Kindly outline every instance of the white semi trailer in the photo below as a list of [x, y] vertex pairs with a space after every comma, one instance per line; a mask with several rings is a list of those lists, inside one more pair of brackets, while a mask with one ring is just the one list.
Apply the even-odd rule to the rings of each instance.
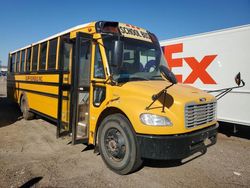
[[[250, 126], [250, 25], [243, 25], [243, 26], [226, 29], [205, 33], [173, 39], [165, 40], [160, 42], [169, 66], [176, 76], [179, 82], [192, 85], [201, 89], [209, 91], [235, 86], [234, 77], [240, 71], [242, 79], [246, 82], [244, 87], [233, 90], [223, 97], [218, 100], [218, 108], [217, 116], [220, 121], [243, 125]], [[215, 96], [219, 92], [214, 92]]]

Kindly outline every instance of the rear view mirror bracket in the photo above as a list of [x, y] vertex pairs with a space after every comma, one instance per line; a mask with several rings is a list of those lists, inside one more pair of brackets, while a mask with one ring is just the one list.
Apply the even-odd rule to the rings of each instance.
[[241, 76], [240, 71], [235, 77], [235, 81], [237, 85], [237, 86], [226, 88], [216, 90], [208, 91], [206, 92], [210, 93], [215, 92], [221, 92], [215, 96], [217, 100], [218, 100], [223, 97], [234, 89], [240, 88], [245, 86], [245, 82], [241, 79]]

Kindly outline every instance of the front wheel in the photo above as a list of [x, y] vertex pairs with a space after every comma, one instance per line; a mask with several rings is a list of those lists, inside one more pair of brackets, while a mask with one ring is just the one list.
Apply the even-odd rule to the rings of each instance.
[[139, 149], [138, 145], [136, 141], [135, 135], [132, 129], [129, 121], [126, 117], [121, 114], [114, 114], [109, 116], [104, 119], [100, 126], [100, 130], [98, 132], [98, 138], [99, 150], [101, 154], [102, 158], [108, 167], [113, 171], [119, 174], [123, 175], [128, 174], [136, 170], [141, 166], [142, 162], [140, 155]]

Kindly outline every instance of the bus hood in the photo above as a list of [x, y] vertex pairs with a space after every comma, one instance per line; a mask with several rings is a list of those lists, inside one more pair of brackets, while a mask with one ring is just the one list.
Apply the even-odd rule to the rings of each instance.
[[[152, 97], [153, 95], [158, 93], [166, 87], [171, 85], [172, 84], [166, 81], [135, 81], [133, 82], [128, 82], [122, 85], [120, 89], [123, 91], [121, 92], [127, 96], [125, 97], [139, 98], [140, 100], [144, 99], [145, 101], [150, 102], [152, 101]], [[166, 101], [167, 103], [171, 102], [168, 100], [170, 100], [174, 103], [184, 103], [194, 102], [198, 103], [205, 102], [210, 102], [215, 100], [215, 98], [211, 95], [206, 92], [188, 85], [180, 84], [176, 84], [167, 89], [167, 96]], [[159, 98], [159, 101], [161, 101], [163, 96]], [[167, 104], [166, 104], [168, 108], [168, 106], [171, 107]]]
[[[163, 95], [158, 99], [150, 106], [153, 101], [152, 98], [153, 95], [158, 93], [171, 84], [167, 81], [134, 81], [132, 82], [128, 82], [118, 86], [112, 86], [112, 99], [108, 103], [109, 106], [117, 107], [125, 113], [129, 117], [131, 122], [134, 126], [135, 132], [142, 134], [176, 134], [188, 132], [209, 126], [214, 122], [209, 123], [190, 129], [185, 128], [185, 106], [191, 103], [202, 104], [212, 102], [216, 100], [214, 96], [209, 94], [204, 91], [198, 89], [188, 85], [176, 84], [167, 89], [166, 99], [164, 105], [164, 97]], [[160, 127], [148, 126], [142, 124], [139, 117], [144, 113], [148, 113], [157, 115], [161, 116], [165, 116], [171, 121], [173, 126], [166, 127], [164, 126]]]

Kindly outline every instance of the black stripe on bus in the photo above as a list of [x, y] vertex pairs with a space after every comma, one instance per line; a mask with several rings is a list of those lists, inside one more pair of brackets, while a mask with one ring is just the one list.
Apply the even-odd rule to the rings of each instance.
[[[58, 100], [58, 95], [56, 94], [47, 93], [38, 91], [30, 90], [28, 89], [16, 88], [18, 90], [24, 91], [37, 94], [40, 95], [47, 96], [48, 97], [57, 98]], [[63, 96], [63, 100], [69, 100], [69, 97], [67, 96]]]

